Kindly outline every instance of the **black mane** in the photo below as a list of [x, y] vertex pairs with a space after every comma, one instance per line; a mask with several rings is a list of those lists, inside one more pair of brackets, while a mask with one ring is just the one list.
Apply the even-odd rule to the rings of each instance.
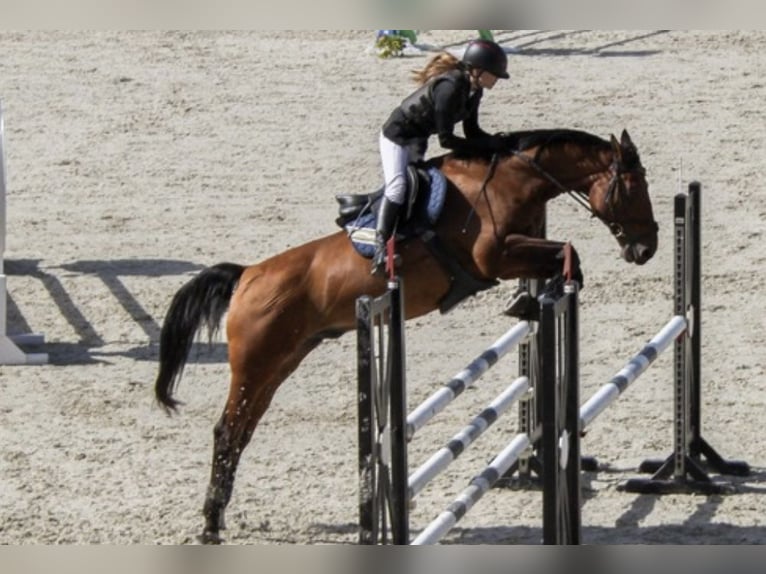
[[[508, 153], [515, 151], [523, 151], [538, 147], [537, 154], [541, 153], [544, 149], [551, 145], [572, 143], [578, 145], [603, 149], [610, 147], [610, 143], [606, 140], [593, 134], [579, 130], [560, 128], [556, 129], [543, 129], [508, 132], [502, 134]], [[474, 152], [472, 153], [455, 153], [455, 155], [464, 159], [481, 159], [486, 161], [490, 159], [491, 153], [483, 152]]]
[[512, 150], [524, 151], [534, 147], [546, 147], [550, 145], [572, 143], [581, 145], [599, 147], [604, 148], [610, 145], [608, 141], [600, 137], [590, 133], [578, 130], [568, 129], [540, 129], [538, 130], [532, 130], [512, 132], [505, 135], [508, 143], [508, 148]]

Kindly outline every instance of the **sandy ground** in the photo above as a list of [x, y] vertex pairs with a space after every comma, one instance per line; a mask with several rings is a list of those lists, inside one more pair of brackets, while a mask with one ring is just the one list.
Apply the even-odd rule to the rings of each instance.
[[[372, 31], [279, 33], [0, 33], [0, 93], [5, 111], [8, 195], [9, 330], [44, 332], [50, 365], [0, 368], [0, 544], [192, 543], [202, 524], [201, 509], [209, 471], [213, 425], [223, 406], [228, 377], [224, 342], [195, 354], [177, 393], [186, 404], [179, 416], [169, 418], [152, 402], [159, 327], [172, 294], [201, 267], [226, 260], [247, 264], [334, 230], [334, 193], [371, 191], [380, 181], [376, 131], [392, 107], [410, 90], [408, 71], [425, 63], [427, 54], [383, 61], [371, 54]], [[497, 31], [498, 41], [516, 50], [511, 56], [512, 80], [498, 85], [485, 100], [482, 124], [488, 131], [557, 127], [579, 128], [606, 137], [627, 127], [646, 165], [662, 239], [658, 255], [642, 269], [625, 264], [607, 231], [566, 198], [551, 204], [549, 236], [574, 241], [587, 274], [581, 313], [583, 398], [607, 381], [671, 317], [672, 197], [694, 178], [703, 183], [703, 436], [725, 456], [750, 462], [754, 472], [748, 479], [715, 478], [735, 485], [738, 493], [726, 496], [677, 495], [657, 497], [617, 491], [644, 458], [664, 457], [672, 451], [671, 355], [665, 355], [590, 429], [582, 450], [598, 457], [603, 470], [584, 476], [583, 541], [592, 544], [756, 544], [766, 542], [766, 456], [759, 428], [766, 401], [766, 302], [763, 285], [766, 206], [761, 189], [766, 163], [765, 32]], [[243, 458], [228, 515], [227, 542], [235, 544], [347, 544], [357, 537], [355, 338], [351, 333], [316, 350], [280, 390]], [[407, 323], [411, 404], [431, 393], [509, 327], [501, 307], [514, 285], [504, 285], [470, 300], [446, 316], [435, 314]], [[458, 543], [537, 544], [541, 536], [540, 492], [491, 491], [446, 539]], [[515, 414], [484, 437], [421, 496], [411, 522], [416, 532], [448, 504], [515, 431]], [[413, 465], [469, 421], [517, 373], [513, 356], [440, 417], [412, 446]], [[473, 31], [429, 31], [420, 38], [429, 44], [456, 47]]]

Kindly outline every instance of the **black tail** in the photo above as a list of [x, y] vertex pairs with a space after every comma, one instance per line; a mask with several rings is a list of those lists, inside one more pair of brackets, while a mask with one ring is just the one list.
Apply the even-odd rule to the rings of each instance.
[[155, 384], [155, 395], [158, 402], [169, 413], [176, 410], [180, 402], [171, 397], [175, 388], [179, 381], [196, 334], [203, 324], [207, 326], [210, 339], [218, 331], [222, 317], [226, 312], [235, 287], [245, 269], [245, 266], [229, 263], [221, 263], [204, 270], [181, 288], [173, 298], [161, 330], [159, 356], [159, 371]]

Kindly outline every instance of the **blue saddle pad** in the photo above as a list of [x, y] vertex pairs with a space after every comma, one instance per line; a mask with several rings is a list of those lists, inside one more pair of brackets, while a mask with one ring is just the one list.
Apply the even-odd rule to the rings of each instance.
[[[401, 223], [397, 226], [397, 241], [411, 237], [416, 234], [416, 223], [425, 224], [432, 227], [437, 222], [443, 208], [446, 194], [446, 179], [442, 172], [431, 166], [427, 171], [430, 179], [430, 185], [420, 189], [411, 217], [407, 222]], [[375, 233], [379, 200], [361, 213], [358, 218], [344, 227], [354, 247], [358, 253], [367, 258], [371, 258], [374, 254], [375, 248]]]

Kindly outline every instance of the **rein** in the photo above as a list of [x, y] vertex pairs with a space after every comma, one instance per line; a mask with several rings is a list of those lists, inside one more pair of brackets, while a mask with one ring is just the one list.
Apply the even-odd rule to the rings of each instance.
[[[588, 193], [578, 190], [573, 190], [566, 187], [557, 179], [544, 169], [532, 158], [516, 150], [511, 150], [512, 155], [524, 161], [540, 175], [553, 185], [561, 192], [567, 194], [591, 214], [591, 217], [598, 219], [607, 226], [612, 234], [619, 240], [631, 242], [634, 238], [625, 232], [622, 224], [610, 221], [593, 210], [590, 204]], [[619, 162], [614, 160], [609, 169], [613, 174], [608, 186], [606, 197], [606, 202], [612, 212], [613, 198], [621, 183], [620, 176], [631, 171], [637, 171], [643, 175], [646, 171], [642, 167], [632, 170], [624, 170]], [[653, 231], [657, 231], [658, 227], [655, 221]]]
[[490, 208], [490, 216], [494, 221], [494, 217], [492, 213], [491, 206], [487, 197], [487, 186], [495, 173], [499, 158], [499, 154], [495, 153], [492, 156], [488, 171], [482, 183], [481, 189], [479, 194], [474, 202], [463, 226], [461, 232], [466, 233], [467, 228], [476, 211], [476, 206], [480, 198], [483, 196], [487, 199], [487, 203]]

